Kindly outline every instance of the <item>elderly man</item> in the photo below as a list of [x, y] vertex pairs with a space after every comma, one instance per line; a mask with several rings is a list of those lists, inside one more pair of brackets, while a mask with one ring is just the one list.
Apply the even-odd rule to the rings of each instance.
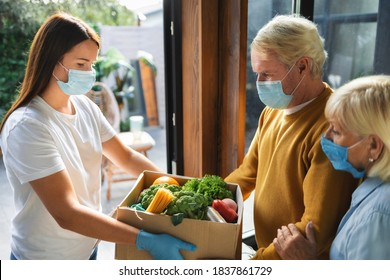
[[317, 259], [328, 259], [330, 246], [341, 218], [349, 207], [351, 195], [358, 182], [348, 173], [335, 170], [321, 149], [320, 138], [328, 126], [324, 113], [324, 107], [333, 90], [322, 79], [322, 70], [327, 55], [321, 38], [315, 25], [311, 21], [295, 15], [277, 16], [260, 29], [251, 46], [251, 61], [253, 70], [257, 75], [257, 88], [260, 99], [266, 106], [260, 117], [257, 131], [242, 164], [224, 180], [239, 184], [246, 200], [254, 190], [254, 221], [256, 240], [258, 248], [252, 259], [281, 259], [272, 244], [278, 228], [293, 222], [299, 230], [304, 232], [307, 223], [312, 220], [317, 238]]

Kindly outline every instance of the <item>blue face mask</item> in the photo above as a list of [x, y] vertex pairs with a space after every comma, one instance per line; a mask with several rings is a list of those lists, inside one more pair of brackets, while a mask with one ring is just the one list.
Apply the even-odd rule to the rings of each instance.
[[82, 71], [78, 70], [68, 69], [59, 62], [59, 63], [68, 73], [68, 82], [63, 82], [58, 79], [53, 73], [54, 78], [55, 77], [60, 88], [63, 92], [69, 95], [80, 95], [85, 94], [91, 90], [96, 80], [96, 73], [94, 69], [91, 71]]
[[348, 149], [351, 149], [365, 139], [365, 138], [359, 141], [353, 145], [349, 147], [344, 147], [334, 143], [330, 140], [323, 136], [321, 138], [321, 145], [324, 152], [332, 163], [333, 167], [337, 170], [345, 171], [351, 173], [354, 178], [361, 178], [365, 176], [365, 170], [361, 171], [357, 170], [352, 164], [348, 162]]
[[262, 102], [266, 105], [272, 108], [277, 109], [285, 109], [288, 105], [292, 99], [293, 95], [287, 95], [283, 92], [282, 85], [281, 81], [257, 81], [256, 84], [259, 97]]
[[277, 109], [285, 109], [288, 105], [292, 99], [295, 91], [298, 87], [302, 81], [304, 77], [303, 76], [301, 80], [290, 95], [286, 95], [283, 90], [282, 86], [282, 82], [285, 78], [290, 72], [294, 68], [291, 67], [282, 80], [274, 81], [257, 81], [256, 84], [257, 89], [260, 100], [266, 105], [272, 108]]

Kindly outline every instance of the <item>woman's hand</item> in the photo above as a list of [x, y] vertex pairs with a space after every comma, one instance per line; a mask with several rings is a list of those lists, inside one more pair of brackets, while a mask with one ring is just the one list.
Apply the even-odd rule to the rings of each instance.
[[183, 258], [180, 251], [181, 250], [193, 251], [196, 250], [196, 246], [190, 243], [185, 242], [170, 235], [166, 234], [154, 234], [141, 230], [138, 235], [136, 241], [136, 245], [139, 250], [147, 250], [152, 256], [156, 260], [182, 260]]
[[306, 237], [302, 234], [294, 224], [290, 224], [287, 226], [282, 226], [282, 228], [277, 230], [277, 237], [273, 241], [274, 246], [277, 252], [282, 259], [289, 260], [297, 260], [316, 259], [316, 245], [315, 234], [313, 228], [311, 220], [306, 226], [305, 230], [306, 232]]

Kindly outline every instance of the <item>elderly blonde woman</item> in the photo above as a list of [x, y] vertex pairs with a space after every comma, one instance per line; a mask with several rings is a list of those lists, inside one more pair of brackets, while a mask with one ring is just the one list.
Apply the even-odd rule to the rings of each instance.
[[[335, 169], [342, 170], [365, 179], [352, 195], [352, 202], [350, 208], [340, 223], [336, 237], [331, 247], [330, 259], [390, 259], [390, 244], [389, 240], [390, 224], [390, 83], [390, 76], [379, 75], [360, 78], [352, 81], [338, 89], [330, 98], [325, 109], [325, 113], [330, 125], [325, 134], [321, 139], [322, 147]], [[285, 226], [278, 230], [274, 243], [277, 251], [284, 259], [305, 259], [316, 258], [316, 242], [313, 228], [314, 222], [306, 227], [306, 237], [292, 224]]]
[[280, 259], [273, 245], [276, 230], [282, 226], [291, 223], [295, 224], [297, 228], [304, 231], [308, 221], [313, 221], [317, 232], [318, 242], [317, 259], [328, 259], [330, 245], [335, 235], [339, 222], [349, 207], [351, 195], [358, 182], [348, 173], [334, 170], [321, 148], [320, 138], [327, 128], [327, 123], [324, 113], [325, 104], [332, 93], [331, 88], [322, 81], [322, 69], [327, 56], [322, 40], [314, 23], [299, 16], [292, 15], [288, 16], [277, 16], [260, 29], [251, 46], [251, 61], [253, 70], [257, 75], [257, 89], [261, 101], [267, 105], [260, 117], [257, 131], [242, 164], [224, 180], [239, 184], [245, 199], [254, 191], [254, 219], [255, 235], [258, 249], [251, 259]]

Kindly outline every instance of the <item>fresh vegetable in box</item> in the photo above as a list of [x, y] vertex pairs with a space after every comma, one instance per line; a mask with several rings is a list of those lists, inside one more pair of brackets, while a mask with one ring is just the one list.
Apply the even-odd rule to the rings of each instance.
[[[220, 177], [215, 175], [206, 175], [199, 179], [192, 179], [187, 181], [183, 186], [179, 186], [176, 180], [170, 180], [168, 176], [163, 176], [156, 179], [151, 186], [143, 190], [139, 196], [138, 203], [129, 207], [139, 210], [144, 209], [148, 212], [159, 214], [161, 213], [172, 216], [172, 220], [175, 225], [180, 223], [183, 218], [197, 219], [198, 220], [210, 219], [209, 215], [211, 206], [213, 201], [225, 199], [232, 205], [234, 205], [233, 194], [227, 187], [227, 183]], [[171, 182], [169, 183], [160, 183], [162, 182]]]
[[169, 176], [161, 176], [155, 179], [157, 180], [154, 181], [152, 185], [164, 184], [180, 186], [180, 184], [173, 178]]
[[182, 190], [178, 192], [174, 193], [174, 198], [172, 202], [168, 206], [165, 214], [172, 216], [176, 214], [183, 213], [183, 218], [188, 218], [201, 220], [206, 218], [208, 203], [207, 199], [203, 195], [189, 191]]
[[213, 208], [224, 218], [226, 222], [231, 223], [236, 222], [237, 218], [238, 218], [238, 214], [224, 202], [222, 200], [218, 199], [217, 199], [212, 202], [212, 208]]
[[233, 196], [231, 191], [227, 189], [227, 184], [221, 177], [214, 175], [206, 175], [199, 179], [195, 178], [188, 181], [183, 185], [183, 190], [190, 191], [204, 195], [208, 201], [208, 205], [211, 206], [213, 200], [218, 199], [231, 198], [232, 200]]

